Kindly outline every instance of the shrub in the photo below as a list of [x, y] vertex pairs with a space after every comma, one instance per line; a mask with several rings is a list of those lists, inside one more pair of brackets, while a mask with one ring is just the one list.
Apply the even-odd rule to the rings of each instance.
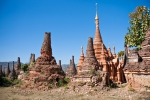
[[7, 86], [5, 87], [10, 86], [11, 86], [15, 85], [19, 87], [22, 85], [23, 81], [21, 80], [16, 79], [12, 80], [11, 80], [6, 77], [1, 77], [0, 80], [0, 86], [5, 86], [3, 87]]
[[0, 86], [6, 86], [6, 87], [11, 85], [12, 84], [11, 80], [10, 80], [6, 77], [0, 77]]
[[117, 88], [118, 87], [116, 83], [115, 83], [111, 80], [110, 79], [110, 83], [109, 87], [112, 88]]
[[64, 78], [65, 83], [68, 84], [71, 80], [68, 78]]
[[27, 71], [28, 65], [29, 64], [24, 64], [20, 66], [22, 67], [21, 68], [24, 72]]
[[64, 82], [63, 84], [62, 80], [59, 79], [57, 85], [59, 87], [64, 86]]

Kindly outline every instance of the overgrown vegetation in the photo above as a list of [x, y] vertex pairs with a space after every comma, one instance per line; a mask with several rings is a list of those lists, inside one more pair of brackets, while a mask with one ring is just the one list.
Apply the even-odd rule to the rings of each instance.
[[119, 53], [118, 51], [118, 57], [120, 57], [124, 56], [124, 51], [120, 51]]
[[34, 66], [34, 62], [31, 62], [30, 66], [28, 67], [32, 68]]
[[11, 80], [6, 77], [0, 77], [0, 86], [6, 87], [10, 86], [14, 86], [14, 85], [18, 87], [20, 87], [23, 82], [23, 81], [17, 79]]
[[71, 81], [70, 78], [64, 78], [64, 80], [67, 84]]
[[118, 85], [119, 88], [123, 88], [127, 86], [127, 84], [122, 84]]
[[130, 21], [128, 22], [132, 25], [128, 28], [128, 32], [125, 37], [125, 42], [128, 46], [129, 44], [129, 47], [136, 47], [141, 48], [141, 43], [144, 41], [146, 32], [150, 26], [150, 9], [145, 6], [138, 6], [135, 11], [129, 14]]
[[64, 78], [64, 81], [60, 79], [58, 79], [57, 84], [58, 87], [65, 86], [70, 82], [70, 79], [68, 78]]
[[24, 72], [27, 71], [28, 67], [28, 64], [24, 64], [20, 66], [22, 67], [21, 68]]
[[117, 83], [116, 83], [111, 80], [110, 79], [110, 83], [109, 87], [112, 88], [117, 88], [118, 87]]

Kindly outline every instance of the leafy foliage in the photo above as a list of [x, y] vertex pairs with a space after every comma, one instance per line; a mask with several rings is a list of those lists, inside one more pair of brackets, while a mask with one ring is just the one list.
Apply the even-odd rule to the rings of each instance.
[[21, 68], [24, 72], [27, 71], [28, 65], [29, 64], [23, 64], [21, 67]]
[[64, 78], [64, 81], [63, 81], [60, 79], [58, 79], [57, 85], [58, 87], [65, 86], [70, 82], [70, 79], [68, 78]]
[[17, 79], [11, 80], [6, 77], [0, 77], [0, 86], [5, 86], [3, 87], [11, 86], [15, 85], [19, 87], [22, 83], [22, 81]]
[[119, 53], [118, 51], [118, 57], [120, 57], [124, 55], [124, 51], [120, 51]]
[[129, 45], [129, 47], [136, 47], [140, 48], [141, 46], [140, 47], [141, 43], [145, 40], [144, 39], [146, 32], [148, 29], [150, 25], [150, 9], [145, 6], [140, 6], [136, 7], [136, 8], [135, 12], [130, 13], [129, 15], [130, 21], [128, 22], [132, 25], [128, 28], [128, 32], [125, 36], [125, 43]]
[[71, 81], [70, 80], [69, 78], [64, 78], [64, 80], [67, 84]]

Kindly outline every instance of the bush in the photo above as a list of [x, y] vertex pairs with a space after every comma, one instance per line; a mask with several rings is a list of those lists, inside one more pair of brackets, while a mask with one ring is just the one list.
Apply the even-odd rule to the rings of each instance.
[[64, 82], [63, 84], [62, 80], [59, 79], [57, 85], [59, 87], [64, 86]]
[[0, 86], [2, 86], [6, 87], [12, 85], [11, 79], [10, 81], [7, 77], [0, 77]]
[[0, 80], [0, 86], [4, 86], [4, 87], [16, 85], [16, 86], [20, 87], [23, 82], [23, 81], [17, 79], [11, 80], [6, 77], [1, 77]]
[[21, 67], [21, 68], [24, 72], [27, 71], [28, 65], [29, 64], [23, 64]]
[[68, 84], [71, 80], [68, 78], [64, 78], [65, 83]]
[[111, 80], [110, 79], [110, 83], [109, 87], [112, 88], [117, 88], [118, 87], [116, 83], [115, 83]]

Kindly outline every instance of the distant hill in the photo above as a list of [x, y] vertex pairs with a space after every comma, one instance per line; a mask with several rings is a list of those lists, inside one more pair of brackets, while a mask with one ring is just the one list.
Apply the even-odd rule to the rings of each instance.
[[[65, 73], [67, 68], [70, 64], [62, 64], [62, 68]], [[77, 69], [77, 64], [75, 65], [76, 67]]]
[[70, 64], [62, 64], [62, 68], [65, 73], [66, 71], [66, 70], [69, 65]]
[[[0, 62], [0, 66], [1, 64], [3, 69], [4, 67], [7, 68], [8, 63], [9, 63], [10, 70], [11, 68], [12, 70], [13, 62], [13, 61], [11, 61], [7, 62]], [[17, 64], [17, 61], [14, 61], [14, 66], [15, 65]], [[22, 62], [21, 65], [23, 64]]]
[[[69, 65], [70, 64], [62, 64], [62, 68], [65, 73], [66, 71], [66, 70]], [[7, 66], [8, 62], [0, 62], [0, 66], [1, 64], [3, 69], [4, 67], [7, 68]], [[11, 70], [12, 68], [13, 61], [9, 61], [9, 66]], [[14, 61], [14, 65], [16, 65], [17, 61]], [[23, 64], [22, 62], [21, 65]]]

